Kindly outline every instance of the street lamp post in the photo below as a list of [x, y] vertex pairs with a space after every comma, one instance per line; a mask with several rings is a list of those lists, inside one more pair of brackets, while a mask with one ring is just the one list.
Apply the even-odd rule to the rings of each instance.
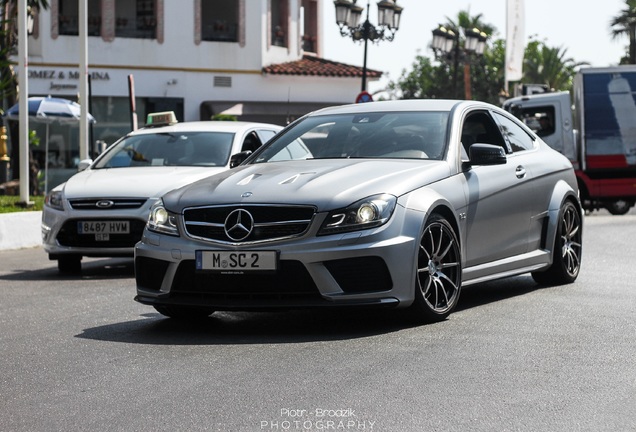
[[378, 13], [378, 27], [372, 25], [369, 20], [369, 0], [367, 0], [366, 20], [360, 25], [360, 20], [364, 9], [356, 4], [356, 0], [335, 0], [334, 3], [336, 11], [336, 22], [339, 27], [341, 36], [346, 37], [350, 37], [355, 41], [364, 41], [363, 77], [362, 78], [362, 91], [366, 91], [367, 71], [367, 56], [368, 40], [377, 43], [383, 40], [392, 41], [396, 32], [399, 29], [400, 19], [403, 8], [396, 4], [396, 0], [382, 0], [377, 3]]
[[449, 29], [441, 25], [432, 31], [433, 39], [431, 46], [437, 59], [443, 61], [453, 63], [454, 67], [453, 72], [453, 92], [455, 97], [457, 97], [457, 83], [459, 66], [460, 62], [464, 64], [464, 87], [465, 99], [472, 99], [472, 95], [470, 77], [470, 65], [473, 60], [482, 56], [485, 49], [487, 38], [486, 33], [476, 28], [468, 29], [463, 29], [464, 37], [463, 48], [460, 43], [460, 36], [458, 31], [453, 29]]

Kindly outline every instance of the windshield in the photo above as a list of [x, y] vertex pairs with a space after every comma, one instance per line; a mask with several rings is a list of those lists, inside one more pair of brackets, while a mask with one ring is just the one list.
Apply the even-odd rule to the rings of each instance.
[[165, 133], [143, 134], [127, 137], [116, 143], [113, 147], [108, 149], [106, 153], [96, 164], [94, 168], [108, 168], [158, 166], [226, 166], [229, 160], [234, 136], [234, 133], [210, 132], [179, 132], [177, 133]]
[[344, 158], [385, 158], [441, 160], [444, 154], [448, 112], [382, 112], [375, 113], [330, 115], [309, 117], [301, 121], [267, 146], [256, 156], [255, 163], [303, 159]]

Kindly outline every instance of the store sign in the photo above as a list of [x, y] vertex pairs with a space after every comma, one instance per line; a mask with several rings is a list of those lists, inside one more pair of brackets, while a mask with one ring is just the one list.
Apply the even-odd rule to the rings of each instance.
[[[78, 71], [68, 70], [44, 69], [37, 70], [35, 69], [29, 69], [29, 79], [38, 80], [50, 80], [49, 90], [55, 91], [66, 90], [77, 90], [79, 84], [80, 74]], [[95, 72], [90, 72], [91, 81], [109, 81], [110, 77], [108, 72], [93, 71]]]

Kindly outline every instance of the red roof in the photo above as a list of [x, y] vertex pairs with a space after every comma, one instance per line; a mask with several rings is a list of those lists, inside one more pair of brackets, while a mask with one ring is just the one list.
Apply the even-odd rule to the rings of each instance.
[[[281, 75], [298, 75], [311, 76], [334, 77], [362, 77], [363, 73], [363, 68], [361, 67], [350, 65], [308, 55], [304, 55], [300, 60], [266, 66], [262, 70], [264, 74]], [[367, 69], [367, 78], [381, 78], [382, 72], [377, 70]]]

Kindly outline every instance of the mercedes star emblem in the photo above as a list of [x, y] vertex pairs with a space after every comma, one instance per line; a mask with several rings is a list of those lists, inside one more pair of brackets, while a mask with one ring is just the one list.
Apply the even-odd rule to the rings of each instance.
[[252, 215], [247, 211], [242, 209], [232, 210], [225, 220], [224, 229], [226, 234], [231, 240], [238, 241], [246, 239], [251, 233], [254, 227], [254, 221]]

